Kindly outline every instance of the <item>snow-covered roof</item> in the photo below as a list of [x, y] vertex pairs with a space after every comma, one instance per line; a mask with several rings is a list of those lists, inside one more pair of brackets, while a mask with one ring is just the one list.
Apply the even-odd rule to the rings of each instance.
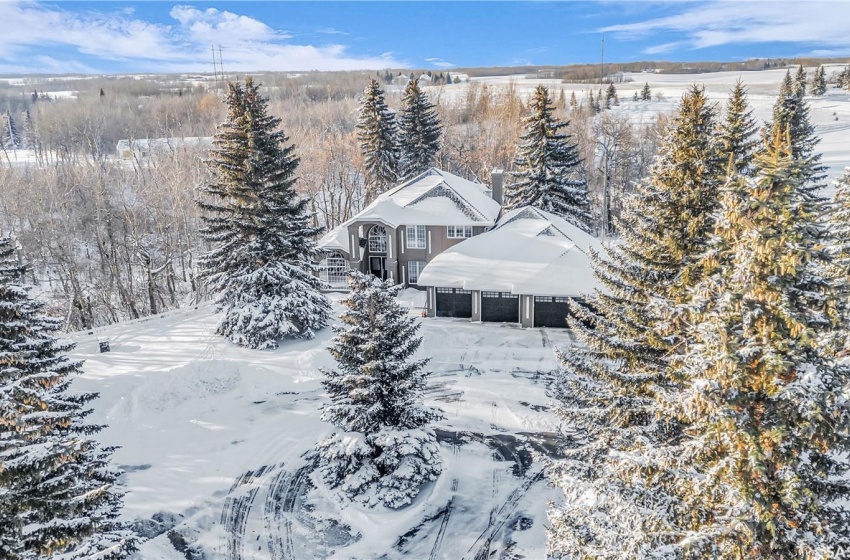
[[592, 292], [596, 285], [588, 258], [588, 250], [603, 251], [597, 239], [558, 216], [532, 207], [525, 207], [514, 210], [503, 216], [492, 230], [459, 243], [436, 256], [425, 267], [418, 279], [418, 285], [457, 288], [473, 290], [509, 292], [516, 294], [561, 296], [576, 296]]
[[404, 225], [430, 225], [434, 226], [465, 225], [490, 227], [496, 222], [501, 206], [490, 197], [486, 186], [435, 168], [431, 168], [421, 174], [382, 194], [360, 213], [327, 234], [319, 243], [321, 249], [341, 249], [350, 253], [349, 241], [346, 231], [349, 224], [362, 221], [377, 221], [393, 227]]

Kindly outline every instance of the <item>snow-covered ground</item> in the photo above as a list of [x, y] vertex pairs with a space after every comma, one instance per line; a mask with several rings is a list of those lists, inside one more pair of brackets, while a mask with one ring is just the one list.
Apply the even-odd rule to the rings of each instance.
[[[672, 112], [685, 91], [694, 84], [704, 85], [708, 99], [724, 105], [733, 86], [739, 79], [748, 87], [750, 104], [758, 121], [763, 122], [772, 119], [772, 107], [787, 69], [773, 69], [762, 71], [731, 71], [711, 73], [685, 74], [624, 73], [624, 83], [616, 84], [621, 105], [611, 110], [628, 115], [635, 123], [650, 123], [659, 114]], [[829, 167], [828, 182], [839, 176], [845, 167], [850, 166], [850, 93], [830, 86], [826, 95], [819, 97], [807, 96], [811, 109], [810, 118], [822, 140], [818, 148], [823, 155], [823, 163]], [[564, 90], [567, 100], [573, 92], [580, 102], [585, 101], [588, 91], [595, 93], [601, 86], [597, 84], [579, 84], [563, 83], [557, 79], [536, 79], [519, 75], [473, 78], [470, 82], [499, 87], [511, 85], [523, 99], [528, 99], [538, 85], [547, 85], [555, 98]], [[445, 86], [434, 86], [433, 90], [441, 88], [440, 99], [448, 101], [465, 99], [468, 83]], [[653, 101], [632, 101], [633, 94], [642, 89], [645, 83], [649, 84], [653, 94]], [[840, 71], [845, 65], [826, 65], [827, 76]], [[811, 78], [814, 67], [807, 70]], [[655, 97], [659, 94], [663, 97], [659, 100]]]
[[[552, 436], [557, 424], [546, 389], [556, 364], [552, 348], [569, 346], [567, 332], [443, 319], [422, 319], [423, 355], [431, 358], [426, 404], [440, 407], [446, 416], [437, 425], [445, 468], [439, 480], [425, 488], [412, 505], [399, 511], [340, 506], [318, 483], [308, 454], [316, 442], [333, 429], [318, 418], [324, 397], [319, 368], [334, 365], [325, 348], [333, 333], [328, 328], [311, 341], [289, 341], [273, 352], [240, 349], [211, 334], [217, 317], [208, 306], [76, 335], [75, 357], [85, 359], [84, 374], [73, 383], [73, 389], [100, 391], [91, 421], [109, 425], [98, 437], [104, 444], [121, 446], [113, 458], [127, 473], [121, 478], [127, 490], [124, 515], [152, 538], [141, 545], [139, 559], [220, 558], [452, 558], [541, 558], [545, 556], [545, 509], [558, 494], [547, 485], [534, 452], [553, 454]], [[418, 316], [421, 292], [407, 291], [401, 296]], [[109, 339], [110, 353], [98, 353], [98, 340]]]

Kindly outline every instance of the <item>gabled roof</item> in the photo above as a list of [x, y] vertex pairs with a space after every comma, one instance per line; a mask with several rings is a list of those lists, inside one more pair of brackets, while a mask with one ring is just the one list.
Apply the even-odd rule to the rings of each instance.
[[587, 255], [591, 249], [601, 253], [602, 247], [598, 240], [574, 225], [555, 215], [532, 207], [524, 207], [512, 211], [501, 218], [492, 230], [466, 240], [432, 258], [418, 278], [419, 286], [432, 286], [533, 295], [574, 296], [592, 292], [596, 285]]
[[404, 225], [429, 225], [436, 226], [463, 225], [492, 226], [497, 218], [501, 206], [489, 196], [485, 186], [435, 168], [434, 167], [380, 195], [364, 210], [326, 235], [318, 244], [323, 249], [342, 249], [350, 253], [349, 241], [345, 231], [349, 224], [360, 221], [377, 221], [393, 227]]

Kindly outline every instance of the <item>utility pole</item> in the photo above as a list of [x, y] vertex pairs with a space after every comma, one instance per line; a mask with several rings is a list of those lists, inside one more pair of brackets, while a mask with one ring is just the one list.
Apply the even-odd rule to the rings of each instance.
[[216, 87], [218, 84], [218, 78], [216, 62], [215, 57], [215, 46], [211, 44], [212, 57], [214, 73], [214, 80]]
[[600, 83], [604, 84], [605, 79], [604, 62], [604, 34], [602, 35], [601, 44], [601, 79]]
[[222, 82], [224, 82], [224, 75], [223, 62], [220, 43], [218, 46], [219, 56], [220, 75], [221, 75]]

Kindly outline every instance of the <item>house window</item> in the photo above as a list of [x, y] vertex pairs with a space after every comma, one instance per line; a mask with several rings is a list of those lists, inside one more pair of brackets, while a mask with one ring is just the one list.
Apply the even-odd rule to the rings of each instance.
[[425, 266], [425, 261], [408, 261], [408, 284], [415, 284], [418, 282], [418, 278], [421, 272]]
[[382, 226], [374, 226], [370, 231], [368, 241], [368, 247], [370, 252], [377, 253], [387, 253], [387, 230]]
[[342, 254], [338, 252], [330, 252], [322, 262], [321, 275], [322, 279], [332, 287], [338, 288], [347, 286], [347, 277], [349, 270], [346, 260]]
[[569, 299], [568, 297], [555, 297], [554, 300], [557, 303], [568, 303]]
[[471, 238], [473, 235], [473, 230], [472, 226], [447, 226], [447, 238]]
[[412, 249], [426, 249], [426, 229], [424, 225], [418, 225], [416, 226], [407, 226], [406, 230], [407, 232], [407, 248]]
[[548, 296], [535, 296], [535, 302], [544, 302], [548, 303], [552, 302], [552, 297]]

